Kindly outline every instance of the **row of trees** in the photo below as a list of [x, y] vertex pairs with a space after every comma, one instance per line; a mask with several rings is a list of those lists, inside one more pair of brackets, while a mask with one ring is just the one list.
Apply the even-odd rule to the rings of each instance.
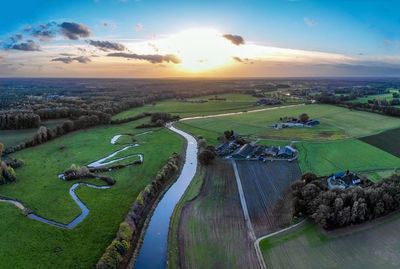
[[17, 129], [37, 128], [40, 126], [41, 122], [39, 115], [29, 112], [13, 112], [11, 113], [0, 113], [0, 130]]
[[364, 222], [382, 216], [400, 208], [400, 177], [396, 175], [373, 184], [369, 182], [363, 181], [363, 188], [357, 187], [342, 189], [328, 189], [325, 182], [326, 178], [318, 178], [313, 174], [305, 174], [301, 180], [295, 182], [291, 185], [294, 209], [296, 215], [308, 216], [321, 226], [327, 229], [331, 229]]
[[[9, 165], [5, 164], [7, 163], [3, 161], [1, 157], [3, 152], [4, 146], [1, 142], [0, 144], [0, 185], [10, 182], [16, 181], [17, 177], [13, 167]], [[16, 166], [20, 166], [21, 164], [21, 162], [17, 162], [16, 160], [12, 160], [16, 162]]]
[[55, 128], [51, 129], [44, 126], [41, 126], [35, 134], [27, 141], [23, 142], [16, 146], [7, 148], [4, 152], [8, 154], [15, 152], [28, 147], [32, 147], [46, 142], [54, 139], [70, 132], [81, 129], [87, 128], [98, 125], [103, 124], [108, 124], [112, 121], [110, 115], [103, 113], [97, 113], [97, 115], [83, 116], [80, 117], [76, 120], [68, 120], [64, 122], [62, 126], [56, 126]]

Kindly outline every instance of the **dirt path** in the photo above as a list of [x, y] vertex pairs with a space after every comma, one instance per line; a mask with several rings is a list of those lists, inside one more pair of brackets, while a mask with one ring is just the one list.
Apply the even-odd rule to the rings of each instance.
[[220, 117], [237, 115], [244, 114], [253, 113], [257, 112], [273, 110], [285, 108], [295, 107], [299, 106], [303, 106], [306, 104], [298, 104], [294, 105], [280, 106], [276, 107], [268, 108], [253, 110], [241, 112], [235, 112], [219, 114], [208, 115], [204, 116], [200, 116], [188, 117], [180, 119], [180, 121], [183, 121], [197, 119], [211, 118]]

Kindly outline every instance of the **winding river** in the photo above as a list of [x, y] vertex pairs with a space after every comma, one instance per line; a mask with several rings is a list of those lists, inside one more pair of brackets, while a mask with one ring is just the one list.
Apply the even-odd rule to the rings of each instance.
[[180, 130], [171, 125], [167, 125], [168, 129], [184, 137], [187, 143], [185, 162], [180, 175], [176, 181], [168, 190], [162, 198], [156, 208], [145, 233], [144, 241], [140, 250], [139, 255], [134, 265], [135, 269], [165, 268], [167, 259], [167, 242], [170, 218], [176, 205], [190, 183], [196, 172], [197, 166], [197, 142], [195, 138], [187, 133]]
[[[33, 213], [29, 213], [27, 216], [32, 219], [54, 226], [61, 228], [67, 229], [71, 229], [73, 228], [86, 218], [90, 211], [82, 201], [80, 201], [75, 192], [75, 190], [79, 185], [83, 185], [91, 188], [100, 189], [107, 189], [111, 186], [97, 186], [85, 183], [74, 183], [69, 190], [70, 195], [74, 201], [81, 209], [81, 214], [69, 223], [65, 224], [61, 223], [41, 217]], [[87, 167], [92, 168], [100, 167], [114, 163], [123, 160], [137, 156], [139, 157], [141, 162], [143, 162], [143, 154], [133, 154], [123, 157], [112, 160], [107, 162], [107, 160], [113, 158], [119, 153], [124, 151], [130, 148], [139, 146], [139, 144], [131, 144], [99, 160], [93, 162], [87, 165]], [[17, 201], [8, 199], [0, 199], [0, 202], [5, 202], [10, 203], [18, 207], [23, 211], [27, 210], [23, 204]], [[110, 140], [111, 144], [116, 144], [118, 139], [123, 135], [116, 135]], [[66, 180], [65, 179], [62, 173], [57, 177], [62, 180]], [[147, 132], [141, 133], [136, 136], [141, 135], [153, 132], [148, 130]]]

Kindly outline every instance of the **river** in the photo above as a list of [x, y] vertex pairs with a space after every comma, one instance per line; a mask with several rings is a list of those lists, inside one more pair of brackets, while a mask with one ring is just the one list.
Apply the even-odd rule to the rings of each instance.
[[187, 133], [169, 125], [168, 129], [184, 137], [187, 143], [185, 162], [180, 175], [176, 181], [168, 190], [162, 198], [156, 208], [148, 226], [145, 235], [144, 240], [137, 259], [134, 265], [134, 269], [151, 269], [155, 268], [160, 269], [166, 267], [167, 255], [167, 242], [170, 218], [176, 205], [184, 193], [196, 173], [197, 165], [197, 142], [195, 138]]

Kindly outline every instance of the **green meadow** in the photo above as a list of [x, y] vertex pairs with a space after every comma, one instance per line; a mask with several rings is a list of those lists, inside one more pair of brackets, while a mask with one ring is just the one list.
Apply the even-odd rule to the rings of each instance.
[[[188, 131], [200, 134], [211, 140], [214, 139], [214, 134], [221, 134], [226, 130], [234, 130], [237, 134], [272, 139], [322, 141], [338, 140], [375, 134], [384, 130], [395, 128], [400, 126], [400, 121], [396, 118], [381, 115], [373, 113], [358, 111], [353, 111], [346, 108], [328, 105], [301, 105], [292, 107], [282, 107], [272, 110], [250, 113], [245, 113], [236, 115], [210, 118], [187, 120], [181, 122], [179, 126]], [[303, 113], [307, 113], [310, 118], [319, 120], [321, 124], [310, 128], [304, 127], [297, 127], [285, 128], [277, 130], [268, 126], [279, 122], [280, 118], [285, 117], [297, 117]]]
[[[166, 129], [160, 129], [155, 132], [136, 137], [140, 145], [123, 152], [127, 154], [140, 153], [144, 155], [144, 164], [136, 166], [132, 166], [106, 173], [116, 179], [116, 184], [110, 188], [105, 190], [91, 188], [84, 186], [79, 186], [76, 191], [79, 198], [90, 210], [89, 215], [75, 229], [67, 230], [51, 226], [25, 217], [19, 209], [13, 205], [0, 202], [0, 228], [3, 232], [0, 236], [0, 249], [7, 250], [0, 252], [0, 268], [92, 268], [114, 237], [120, 223], [123, 219], [131, 204], [143, 188], [153, 180], [157, 172], [166, 162], [169, 156], [174, 152], [182, 152], [183, 141], [180, 137]], [[12, 157], [23, 159], [26, 165], [17, 169], [18, 182], [0, 186], [0, 196], [17, 199], [39, 216], [63, 223], [68, 223], [80, 214], [80, 209], [69, 195], [69, 188], [78, 181], [67, 182], [58, 179], [57, 175], [74, 164], [82, 166], [106, 156], [124, 147], [124, 145], [113, 145], [109, 142], [114, 135], [122, 133], [140, 133], [146, 130], [133, 128], [143, 122], [139, 121], [125, 124], [93, 128], [72, 133], [42, 145], [15, 153]], [[79, 181], [94, 184], [103, 184], [102, 181], [92, 179]], [[58, 149], [62, 145], [66, 147], [62, 150]]]

